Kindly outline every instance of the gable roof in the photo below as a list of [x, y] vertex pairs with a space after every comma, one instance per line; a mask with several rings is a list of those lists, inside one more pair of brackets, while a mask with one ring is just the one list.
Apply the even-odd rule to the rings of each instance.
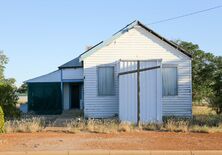
[[138, 25], [140, 26], [149, 32], [165, 42], [182, 53], [186, 55], [191, 58], [192, 56], [185, 50], [175, 43], [171, 41], [168, 40], [152, 30], [140, 22], [141, 21], [136, 20], [132, 22], [112, 35], [112, 37], [105, 41], [102, 41], [97, 44], [83, 53], [79, 56], [79, 61], [81, 61], [95, 52], [99, 49], [107, 45], [112, 42], [112, 41], [116, 39], [129, 30], [133, 28]]
[[83, 67], [81, 62], [79, 61], [79, 57], [77, 57], [68, 62], [58, 67], [59, 69], [66, 68], [79, 68]]

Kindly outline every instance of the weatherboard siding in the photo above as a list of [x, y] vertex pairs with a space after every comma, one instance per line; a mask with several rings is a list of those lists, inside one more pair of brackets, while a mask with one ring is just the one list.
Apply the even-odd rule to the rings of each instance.
[[68, 68], [66, 69], [62, 69], [63, 80], [76, 79], [83, 79], [83, 69], [81, 68]]
[[[108, 45], [103, 47], [91, 55], [84, 59], [84, 70], [83, 74], [85, 78], [84, 79], [84, 111], [86, 117], [107, 117], [114, 116], [118, 114], [119, 107], [118, 90], [118, 77], [117, 64], [120, 59], [125, 60], [137, 60], [158, 59], [162, 59], [163, 64], [176, 64], [178, 67], [178, 96], [170, 97], [166, 97], [162, 98], [163, 106], [163, 115], [176, 115], [191, 116], [191, 100], [192, 102], [191, 93], [191, 62], [190, 58], [169, 45], [155, 36], [149, 33], [140, 27], [137, 27], [132, 29], [125, 33], [115, 40], [114, 40]], [[115, 66], [115, 95], [111, 96], [98, 96], [97, 91], [97, 67], [102, 65]]]

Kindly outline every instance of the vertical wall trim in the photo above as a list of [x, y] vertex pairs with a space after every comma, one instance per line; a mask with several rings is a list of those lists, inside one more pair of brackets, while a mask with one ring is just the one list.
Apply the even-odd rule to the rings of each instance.
[[191, 95], [190, 97], [191, 101], [191, 116], [193, 117], [192, 103], [192, 98], [193, 100], [192, 94], [193, 90], [192, 92], [192, 86], [193, 88], [192, 83], [192, 60], [190, 60], [190, 75], [189, 73], [190, 77], [190, 89], [191, 93], [190, 91]]
[[163, 114], [162, 109], [162, 63], [161, 61], [157, 61], [157, 65], [161, 67], [158, 69], [157, 68], [156, 76], [157, 74], [156, 79], [157, 77], [156, 83], [157, 87], [156, 85], [157, 90], [156, 88], [157, 93], [156, 91], [157, 97], [156, 95], [157, 99], [156, 97], [157, 103], [156, 101], [157, 105], [157, 114], [156, 112], [157, 116], [157, 120], [158, 122], [162, 122], [162, 112]]
[[138, 59], [137, 64], [137, 124], [139, 127], [140, 121], [140, 62]]

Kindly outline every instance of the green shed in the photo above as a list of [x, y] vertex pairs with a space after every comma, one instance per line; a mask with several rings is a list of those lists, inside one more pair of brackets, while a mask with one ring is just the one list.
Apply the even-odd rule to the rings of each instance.
[[54, 83], [28, 83], [28, 109], [29, 111], [33, 111], [37, 114], [61, 114], [63, 109], [62, 108], [62, 102], [61, 87], [61, 83], [57, 82], [52, 82]]

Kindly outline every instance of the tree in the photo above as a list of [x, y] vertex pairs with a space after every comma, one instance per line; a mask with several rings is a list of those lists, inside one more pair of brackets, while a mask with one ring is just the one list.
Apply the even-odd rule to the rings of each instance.
[[18, 100], [18, 96], [16, 94], [16, 87], [12, 85], [11, 84], [6, 82], [2, 82], [1, 84], [0, 82], [0, 105], [2, 108], [4, 112], [6, 118], [17, 117], [19, 117], [20, 113], [19, 111], [16, 107], [16, 105]]
[[16, 80], [12, 78], [6, 79], [5, 80], [4, 74], [5, 64], [7, 64], [8, 60], [8, 58], [2, 53], [4, 52], [0, 52], [0, 108], [1, 106], [4, 112], [6, 118], [7, 117], [18, 117], [20, 114], [19, 110], [16, 108], [16, 104], [18, 99], [18, 97], [16, 94], [16, 86], [14, 85], [15, 81]]
[[215, 60], [216, 65], [215, 80], [213, 87], [214, 89], [214, 94], [210, 100], [210, 106], [215, 110], [217, 114], [221, 114], [222, 112], [222, 57], [220, 56], [221, 57], [216, 57]]
[[23, 93], [27, 93], [27, 91], [28, 87], [26, 83], [24, 83], [18, 88], [17, 92], [23, 94]]
[[6, 55], [4, 55], [3, 51], [0, 51], [0, 81], [3, 80], [4, 80], [4, 74], [5, 64], [9, 63], [8, 62], [8, 57], [7, 59]]

